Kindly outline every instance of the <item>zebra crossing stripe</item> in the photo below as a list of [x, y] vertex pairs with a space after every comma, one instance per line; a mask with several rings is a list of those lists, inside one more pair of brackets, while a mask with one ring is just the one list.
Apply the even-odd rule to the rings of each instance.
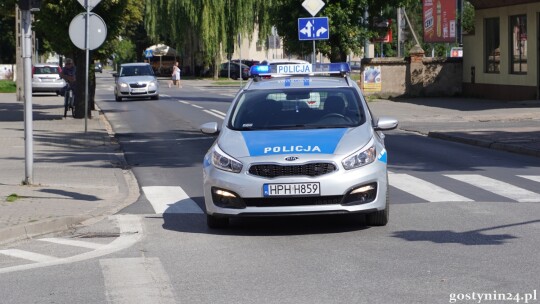
[[431, 183], [407, 174], [388, 173], [390, 186], [394, 187], [418, 197], [430, 202], [469, 202], [473, 200], [447, 190]]
[[109, 303], [125, 304], [140, 303], [176, 303], [170, 279], [165, 270], [162, 264], [158, 258], [151, 258], [143, 257], [141, 258], [123, 258], [101, 259], [100, 264], [106, 289], [106, 296]]
[[200, 207], [189, 197], [181, 187], [177, 186], [150, 186], [146, 187], [141, 187], [146, 197], [151, 204], [157, 214], [169, 213], [198, 214], [202, 214], [204, 213]]
[[0, 254], [4, 255], [23, 259], [35, 262], [49, 262], [54, 261], [59, 259], [56, 257], [44, 255], [32, 252], [16, 249], [7, 249], [5, 250], [0, 250]]
[[540, 202], [540, 194], [506, 183], [501, 181], [480, 175], [444, 175], [446, 176], [462, 182], [464, 182], [483, 189], [496, 194], [519, 202]]
[[540, 182], [540, 176], [536, 176], [524, 175], [518, 175], [518, 177], [519, 177], [531, 180], [536, 182]]

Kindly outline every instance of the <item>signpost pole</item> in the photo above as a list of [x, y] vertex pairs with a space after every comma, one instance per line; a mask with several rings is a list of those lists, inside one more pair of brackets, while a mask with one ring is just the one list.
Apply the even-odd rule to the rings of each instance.
[[89, 80], [89, 27], [90, 12], [88, 2], [88, 0], [85, 0], [86, 17], [85, 26], [85, 51], [86, 55], [85, 74], [85, 105], [84, 109], [85, 115], [85, 134], [87, 131], [88, 106], [88, 102]]
[[312, 60], [312, 64], [316, 64], [316, 49], [315, 40], [313, 40], [313, 51]]
[[21, 12], [22, 16], [23, 37], [22, 42], [23, 72], [24, 70], [24, 116], [25, 152], [25, 179], [24, 183], [28, 185], [32, 184], [33, 172], [33, 131], [32, 98], [32, 83], [31, 75], [32, 65], [31, 61], [32, 57], [32, 52], [31, 15], [30, 8], [24, 8]]

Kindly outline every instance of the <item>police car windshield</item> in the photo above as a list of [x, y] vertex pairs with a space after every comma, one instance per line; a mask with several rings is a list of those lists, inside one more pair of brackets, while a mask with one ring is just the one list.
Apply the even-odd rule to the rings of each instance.
[[346, 128], [358, 126], [366, 122], [362, 107], [359, 107], [359, 97], [352, 88], [305, 88], [307, 89], [265, 90], [246, 91], [240, 97], [233, 110], [229, 124], [229, 128], [236, 130], [261, 130], [286, 129]]

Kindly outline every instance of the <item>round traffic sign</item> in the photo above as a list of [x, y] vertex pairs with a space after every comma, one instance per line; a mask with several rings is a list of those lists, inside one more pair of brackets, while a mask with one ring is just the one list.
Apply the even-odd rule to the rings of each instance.
[[[107, 34], [107, 30], [106, 25], [103, 20], [100, 16], [94, 13], [89, 13], [89, 23], [88, 30], [89, 40], [88, 49], [92, 50], [98, 48], [105, 41]], [[86, 29], [86, 21], [87, 13], [81, 13], [73, 18], [70, 24], [69, 29], [69, 35], [71, 40], [75, 46], [81, 49], [86, 49], [86, 37], [85, 33]]]

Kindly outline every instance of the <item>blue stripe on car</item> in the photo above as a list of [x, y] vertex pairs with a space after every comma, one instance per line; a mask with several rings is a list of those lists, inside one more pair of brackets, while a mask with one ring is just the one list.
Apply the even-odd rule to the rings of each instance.
[[384, 163], [387, 163], [387, 153], [385, 149], [384, 150], [380, 152], [378, 156], [378, 160]]
[[303, 154], [308, 153], [333, 154], [337, 146], [347, 129], [341, 128], [339, 129], [296, 130], [248, 131], [241, 132], [250, 154], [250, 156], [255, 156], [281, 154]]

